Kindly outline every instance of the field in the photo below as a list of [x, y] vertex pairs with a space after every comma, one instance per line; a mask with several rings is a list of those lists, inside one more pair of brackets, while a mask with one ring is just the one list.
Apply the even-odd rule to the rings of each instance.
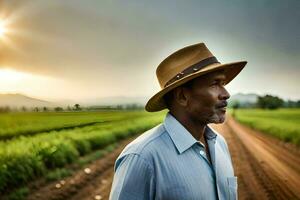
[[249, 109], [239, 109], [235, 111], [234, 116], [238, 121], [250, 127], [271, 135], [276, 137], [286, 142], [290, 142], [300, 147], [300, 109], [285, 109], [271, 110]]
[[9, 189], [23, 185], [56, 169], [61, 168], [68, 164], [75, 162], [78, 158], [97, 150], [102, 149], [120, 140], [149, 129], [162, 121], [162, 113], [152, 114], [141, 111], [119, 111], [111, 112], [96, 112], [36, 113], [20, 113], [0, 114], [0, 193], [4, 194]]
[[[101, 112], [52, 112], [30, 113], [16, 113], [0, 114], [0, 199], [8, 200], [23, 199], [34, 200], [43, 199], [47, 200], [70, 199], [86, 200], [91, 199], [108, 199], [112, 181], [114, 161], [126, 145], [141, 133], [160, 123], [163, 119], [165, 112], [153, 113], [147, 113], [143, 111], [103, 111]], [[299, 199], [300, 195], [298, 191], [300, 184], [300, 162], [299, 139], [300, 109], [283, 109], [271, 111], [239, 109], [233, 114], [234, 118], [228, 115], [225, 124], [213, 125], [216, 130], [225, 137], [229, 147], [233, 162], [235, 171], [239, 181], [239, 199]], [[293, 143], [297, 145], [288, 144]]]
[[33, 135], [37, 133], [43, 132], [47, 132], [55, 130], [59, 130], [87, 126], [95, 124], [105, 123], [127, 119], [145, 116], [146, 113], [138, 111], [132, 112], [113, 111], [107, 112], [104, 111], [100, 113], [98, 112], [55, 112], [33, 113], [16, 113], [0, 114], [0, 139], [10, 139], [22, 135]]

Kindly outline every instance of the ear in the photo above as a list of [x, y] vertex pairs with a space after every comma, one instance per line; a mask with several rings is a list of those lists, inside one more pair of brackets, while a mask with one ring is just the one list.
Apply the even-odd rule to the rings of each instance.
[[186, 107], [188, 105], [189, 93], [188, 89], [184, 87], [179, 87], [174, 89], [174, 99], [176, 103], [184, 107]]

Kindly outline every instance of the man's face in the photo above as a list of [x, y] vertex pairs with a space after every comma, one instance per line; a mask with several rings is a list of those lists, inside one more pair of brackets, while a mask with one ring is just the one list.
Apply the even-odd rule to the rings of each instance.
[[211, 123], [222, 123], [225, 121], [225, 117], [227, 102], [226, 100], [231, 96], [224, 87], [225, 83], [225, 74], [221, 71], [216, 71], [197, 78], [192, 81], [191, 86], [187, 88], [187, 103], [186, 110], [192, 120], [198, 123], [202, 123], [206, 124]]

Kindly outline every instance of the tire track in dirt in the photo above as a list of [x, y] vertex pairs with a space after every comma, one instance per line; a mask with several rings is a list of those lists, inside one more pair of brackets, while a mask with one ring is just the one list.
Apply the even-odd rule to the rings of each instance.
[[300, 164], [299, 149], [292, 145], [284, 145], [279, 140], [251, 129], [236, 122], [232, 118], [228, 116], [226, 123], [222, 125], [213, 126], [226, 138], [232, 157], [236, 174], [237, 174], [239, 181], [239, 199], [300, 199], [299, 189], [300, 187], [300, 176], [299, 172]]
[[220, 133], [224, 136], [227, 142], [231, 155], [232, 160], [234, 167], [235, 174], [238, 178], [238, 195], [239, 199], [257, 199], [258, 196], [260, 200], [268, 199], [268, 195], [261, 185], [261, 181], [256, 178], [259, 176], [255, 170], [257, 163], [253, 162], [253, 158], [250, 153], [242, 144], [236, 136], [236, 135], [232, 134], [232, 130], [228, 126], [224, 125], [212, 126]]
[[82, 200], [87, 199], [91, 200], [93, 199], [97, 200], [104, 199], [108, 199], [111, 187], [113, 175], [114, 174], [113, 169], [113, 165], [110, 166], [112, 167], [110, 167], [106, 170], [99, 176], [95, 177], [92, 184], [89, 184], [84, 187], [75, 195], [70, 199], [75, 200]]

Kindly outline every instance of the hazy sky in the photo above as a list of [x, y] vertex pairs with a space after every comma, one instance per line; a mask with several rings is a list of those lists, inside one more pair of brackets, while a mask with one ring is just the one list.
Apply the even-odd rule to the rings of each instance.
[[238, 77], [228, 85], [228, 90], [233, 94], [239, 92], [278, 95], [286, 99], [300, 99], [299, 85], [300, 73], [300, 0], [254, 0], [250, 1], [232, 0], [209, 1], [191, 0], [164, 1], [130, 0], [126, 1], [74, 0], [0, 0], [0, 16], [6, 23], [6, 34], [0, 38], [0, 92], [20, 92], [31, 96], [49, 99], [85, 99], [109, 96], [150, 96], [160, 89], [155, 74], [156, 67], [166, 56], [178, 49], [195, 43], [204, 42], [222, 63], [244, 60], [248, 60], [248, 64]]

